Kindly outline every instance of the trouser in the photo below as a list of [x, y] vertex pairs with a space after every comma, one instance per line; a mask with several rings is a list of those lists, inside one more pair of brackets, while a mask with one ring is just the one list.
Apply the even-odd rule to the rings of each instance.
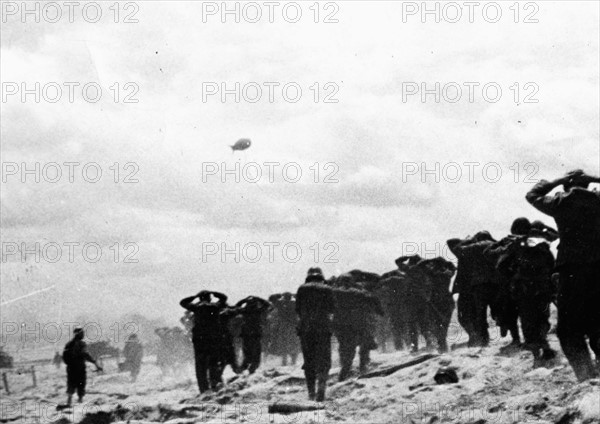
[[76, 391], [79, 398], [83, 398], [85, 394], [86, 382], [86, 371], [85, 364], [83, 368], [79, 367], [73, 367], [67, 366], [67, 394], [72, 395]]
[[309, 399], [315, 399], [318, 401], [323, 401], [325, 397], [325, 392], [329, 371], [331, 367], [331, 333], [326, 331], [308, 331], [299, 333], [302, 353], [304, 360], [303, 370], [304, 370], [309, 396]]
[[497, 314], [496, 321], [501, 330], [502, 337], [504, 337], [508, 331], [510, 332], [513, 344], [520, 344], [520, 336], [518, 326], [518, 319], [519, 313], [517, 309], [517, 305], [510, 292], [510, 281], [502, 280], [500, 283], [498, 296], [496, 300], [497, 308]]
[[236, 352], [233, 338], [227, 335], [222, 338], [221, 343], [219, 363], [220, 361], [220, 370], [221, 374], [222, 374], [226, 366], [230, 365], [233, 372], [236, 373], [240, 372], [237, 362]]
[[[563, 351], [570, 363], [579, 381], [592, 378], [598, 375], [597, 363], [600, 358], [600, 261], [584, 264], [565, 264], [559, 268], [560, 278], [558, 300], [558, 313], [557, 334]], [[596, 366], [589, 353], [586, 336], [589, 340], [589, 345], [596, 357]]]
[[246, 370], [247, 369], [250, 373], [254, 373], [259, 366], [261, 361], [262, 348], [261, 341], [261, 336], [252, 334], [253, 335], [242, 335], [244, 360], [243, 362], [242, 369]]
[[[431, 328], [430, 332], [434, 335], [438, 345], [438, 350], [441, 352], [445, 352], [448, 350], [447, 341], [448, 330], [454, 308], [454, 302], [452, 298], [441, 299], [436, 302], [432, 300], [429, 306]], [[440, 297], [448, 295], [444, 293], [439, 295]]]
[[538, 360], [542, 357], [543, 353], [550, 349], [547, 339], [547, 334], [550, 328], [549, 319], [549, 302], [532, 296], [522, 295], [517, 300], [517, 305], [518, 315], [520, 320], [525, 342], [524, 348], [532, 352], [534, 356], [534, 360]]
[[504, 306], [502, 311], [503, 317], [500, 326], [502, 331], [506, 331], [510, 332], [513, 344], [520, 344], [521, 341], [518, 326], [518, 321], [519, 313], [516, 305], [512, 301], [508, 301]]
[[221, 377], [221, 367], [219, 361], [219, 353], [215, 346], [208, 346], [204, 343], [194, 343], [195, 365], [195, 371], [200, 394], [211, 389], [215, 389], [218, 384], [222, 382]]
[[469, 346], [474, 346], [481, 343], [481, 337], [477, 329], [475, 303], [475, 296], [471, 293], [464, 290], [460, 292], [457, 304], [457, 311], [459, 324], [464, 328], [467, 333], [469, 338], [468, 342]]
[[425, 299], [417, 297], [409, 297], [406, 304], [407, 312], [407, 324], [408, 336], [412, 351], [417, 351], [419, 347], [419, 333], [426, 339], [427, 347], [431, 347], [432, 343], [430, 330], [431, 326], [429, 319], [428, 305], [425, 300]]
[[487, 312], [490, 302], [489, 289], [482, 284], [470, 288], [468, 291], [464, 290], [459, 294], [459, 298], [457, 304], [459, 322], [469, 335], [468, 346], [487, 346], [489, 343], [489, 336], [487, 318]]
[[337, 332], [336, 335], [339, 345], [338, 349], [341, 366], [339, 377], [340, 382], [344, 380], [349, 376], [354, 358], [356, 353], [356, 348], [359, 347], [359, 368], [361, 373], [366, 371], [369, 360], [369, 354], [370, 350], [373, 346], [372, 339], [369, 334], [356, 332], [351, 330], [347, 330]]
[[390, 320], [391, 328], [394, 344], [395, 350], [400, 350], [408, 347], [409, 343], [407, 333], [407, 327], [406, 318], [405, 314], [401, 310], [404, 308], [401, 306], [395, 306], [390, 308]]

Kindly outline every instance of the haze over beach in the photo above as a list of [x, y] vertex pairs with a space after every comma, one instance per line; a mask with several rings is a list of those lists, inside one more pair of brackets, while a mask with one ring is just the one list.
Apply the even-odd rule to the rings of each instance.
[[[28, 317], [44, 321], [75, 319], [79, 315], [115, 317], [135, 312], [173, 322], [181, 316], [180, 299], [204, 288], [225, 292], [235, 301], [250, 294], [266, 297], [276, 291], [295, 291], [309, 266], [321, 266], [326, 276], [358, 268], [379, 273], [395, 269], [393, 259], [415, 247], [441, 255], [446, 239], [487, 229], [498, 239], [508, 233], [513, 218], [523, 215], [555, 225], [523, 199], [535, 180], [554, 178], [578, 167], [592, 174], [600, 173], [599, 118], [599, 7], [597, 2], [541, 2], [536, 24], [516, 24], [509, 15], [499, 22], [422, 23], [418, 15], [403, 21], [401, 2], [339, 3], [338, 23], [315, 24], [309, 15], [294, 25], [277, 18], [274, 23], [222, 22], [218, 15], [203, 20], [200, 2], [139, 2], [138, 23], [69, 21], [1, 25], [2, 82], [57, 83], [65, 90], [57, 103], [12, 95], [2, 99], [2, 162], [39, 164], [72, 162], [100, 164], [103, 174], [97, 184], [84, 181], [78, 168], [71, 183], [65, 165], [59, 182], [35, 181], [33, 175], [3, 174], [1, 227], [3, 243], [62, 245], [62, 258], [55, 263], [12, 255], [2, 258], [2, 321]], [[421, 94], [406, 96], [407, 82], [432, 87], [454, 82], [464, 89], [458, 102], [421, 100]], [[223, 245], [255, 243], [264, 247], [257, 263], [218, 254], [203, 257], [203, 248]], [[255, 103], [207, 94], [207, 87], [219, 87], [224, 81], [229, 89], [255, 82], [263, 89], [263, 98]], [[100, 83], [103, 95], [97, 103], [86, 102], [79, 95], [70, 103], [64, 82]], [[221, 182], [221, 163], [231, 170], [254, 162], [261, 165], [263, 177], [256, 183], [229, 175]], [[71, 263], [65, 243], [99, 243], [103, 257], [96, 263], [83, 260], [79, 246]], [[453, 162], [461, 165], [462, 176], [455, 182], [420, 172]], [[291, 81], [302, 88], [302, 96], [296, 104], [282, 99], [280, 88]], [[280, 172], [285, 163], [297, 163], [304, 174], [296, 184], [285, 180]], [[495, 104], [483, 99], [480, 88], [491, 81], [502, 88], [502, 96]], [[297, 243], [303, 251], [297, 262], [286, 259], [275, 244]], [[230, 146], [242, 137], [253, 140], [249, 149], [232, 153]], [[489, 163], [497, 164], [502, 174], [496, 183], [494, 168], [484, 177], [481, 170]], [[268, 102], [267, 82], [277, 82], [274, 102]], [[468, 100], [468, 82], [478, 82], [473, 103]], [[266, 162], [280, 163], [270, 183]], [[473, 183], [463, 163], [474, 163]], [[514, 82], [520, 83], [519, 102], [514, 101]], [[272, 262], [265, 243], [275, 246]], [[322, 101], [331, 92], [336, 104]], [[123, 262], [133, 252], [137, 263]], [[314, 163], [321, 170], [315, 184]], [[128, 94], [138, 103], [123, 103]], [[529, 93], [538, 103], [524, 102]], [[120, 171], [115, 183], [114, 162]], [[124, 183], [128, 175], [139, 182]], [[314, 100], [316, 82], [320, 101]], [[120, 97], [114, 100], [116, 81]], [[335, 182], [324, 183], [329, 174]]]
[[587, 424], [600, 422], [600, 35], [600, 3], [596, 1], [164, 1], [0, 1], [0, 149], [1, 161], [0, 220], [0, 423], [98, 424], [295, 423], [410, 424]]

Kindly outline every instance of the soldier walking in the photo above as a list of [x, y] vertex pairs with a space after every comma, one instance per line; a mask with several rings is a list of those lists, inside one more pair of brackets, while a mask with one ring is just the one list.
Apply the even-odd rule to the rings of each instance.
[[238, 302], [235, 306], [236, 310], [241, 313], [244, 319], [241, 329], [242, 348], [244, 357], [242, 366], [242, 370], [248, 370], [250, 374], [254, 373], [259, 366], [261, 361], [262, 349], [262, 336], [266, 315], [271, 308], [271, 304], [266, 300], [255, 296], [248, 296]]
[[[195, 295], [185, 298], [179, 302], [182, 307], [194, 313], [194, 325], [192, 331], [192, 340], [194, 348], [195, 368], [199, 391], [203, 393], [211, 389], [216, 390], [218, 385], [222, 382], [221, 377], [220, 364], [222, 352], [223, 336], [220, 313], [226, 307], [227, 296], [218, 292], [204, 290]], [[212, 295], [216, 298], [218, 302], [212, 303]], [[200, 302], [195, 302], [196, 298]]]
[[[556, 222], [560, 239], [558, 250], [557, 265], [559, 274], [558, 311], [557, 333], [562, 349], [580, 382], [598, 376], [600, 352], [600, 192], [588, 190], [589, 183], [600, 183], [600, 178], [589, 176], [579, 169], [568, 173], [564, 177], [551, 181], [541, 180], [526, 195], [527, 201], [538, 210], [554, 218]], [[564, 190], [553, 195], [549, 192], [562, 185]], [[596, 358], [595, 364], [592, 359], [588, 349], [588, 343]]]
[[304, 362], [303, 366], [310, 400], [324, 401], [327, 380], [331, 364], [331, 337], [332, 333], [331, 322], [335, 307], [332, 288], [326, 285], [324, 278], [320, 269], [310, 269], [304, 284], [299, 287], [296, 296], [296, 309], [299, 319], [298, 330]]
[[138, 338], [137, 334], [131, 334], [128, 338], [126, 342], [125, 346], [123, 350], [123, 354], [125, 358], [125, 362], [123, 363], [122, 368], [125, 372], [129, 370], [132, 382], [135, 382], [139, 374], [143, 357], [143, 347]]
[[67, 377], [67, 391], [68, 397], [67, 402], [67, 406], [71, 406], [72, 402], [72, 397], [76, 390], [78, 397], [78, 402], [81, 403], [85, 394], [86, 382], [86, 362], [94, 363], [97, 371], [102, 371], [102, 367], [100, 367], [96, 361], [88, 352], [86, 343], [83, 340], [84, 336], [84, 332], [82, 328], [74, 328], [73, 337], [65, 346], [62, 357], [66, 365]]

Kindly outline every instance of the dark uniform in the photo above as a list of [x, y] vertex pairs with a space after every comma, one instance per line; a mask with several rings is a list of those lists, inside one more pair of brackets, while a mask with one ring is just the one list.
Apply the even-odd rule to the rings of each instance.
[[450, 291], [450, 283], [456, 269], [453, 263], [446, 260], [438, 256], [437, 258], [424, 260], [416, 266], [423, 268], [431, 283], [430, 289], [431, 291], [428, 304], [428, 320], [430, 328], [429, 331], [435, 338], [440, 352], [445, 352], [448, 350], [447, 341], [448, 330], [455, 305], [453, 297]]
[[496, 323], [500, 328], [502, 337], [504, 337], [510, 332], [512, 339], [511, 345], [519, 347], [521, 343], [518, 325], [518, 312], [517, 305], [511, 292], [512, 283], [512, 279], [514, 275], [514, 259], [512, 251], [512, 247], [514, 243], [518, 243], [518, 237], [514, 235], [506, 237], [490, 246], [484, 252], [489, 261], [494, 267], [496, 271], [496, 284], [498, 288], [495, 301], [496, 305]]
[[369, 351], [377, 347], [374, 343], [370, 315], [375, 314], [383, 316], [384, 312], [378, 298], [366, 291], [353, 288], [335, 288], [334, 293], [336, 307], [333, 321], [335, 334], [339, 344], [339, 354], [341, 365], [339, 380], [343, 382], [349, 375], [357, 347], [360, 347], [360, 373], [365, 372], [369, 359]]
[[410, 343], [408, 335], [408, 324], [407, 309], [405, 305], [406, 299], [407, 283], [406, 274], [398, 269], [381, 275], [381, 292], [384, 299], [382, 303], [385, 313], [389, 317], [395, 349], [399, 350], [410, 347]]
[[[534, 207], [555, 219], [560, 237], [560, 244], [558, 248], [557, 266], [560, 275], [558, 299], [558, 317], [557, 334], [564, 352], [580, 381], [598, 376], [598, 360], [600, 353], [600, 193], [586, 189], [590, 182], [600, 182], [600, 179], [586, 176], [580, 171], [576, 171], [563, 178], [550, 182], [542, 180], [527, 193], [526, 198]], [[562, 184], [566, 190], [549, 197], [551, 191]], [[596, 355], [596, 365], [589, 354], [586, 336], [589, 340], [589, 346]]]
[[550, 328], [549, 318], [550, 314], [550, 304], [555, 295], [553, 285], [551, 280], [554, 267], [554, 258], [547, 243], [541, 243], [534, 246], [528, 246], [528, 239], [519, 244], [515, 252], [515, 257], [514, 261], [515, 271], [511, 281], [510, 293], [513, 300], [516, 305], [525, 341], [525, 349], [530, 350], [534, 356], [534, 362], [536, 366], [540, 360], [554, 358], [554, 352], [549, 346], [547, 339], [547, 334]]
[[[555, 241], [558, 237], [558, 232], [539, 221], [530, 222], [526, 217], [519, 217], [514, 220], [511, 226], [511, 234], [486, 249], [485, 253], [489, 261], [495, 266], [498, 289], [496, 301], [496, 321], [501, 330], [502, 338], [510, 331], [512, 338], [511, 345], [520, 346], [520, 336], [518, 327], [519, 311], [519, 302], [521, 302], [521, 311], [525, 314], [523, 302], [517, 298], [518, 294], [514, 289], [515, 285], [514, 277], [518, 271], [519, 264], [517, 252], [520, 246], [525, 246], [527, 237], [534, 237], [544, 239], [549, 242]], [[537, 264], [541, 267], [540, 271], [543, 275], [548, 264], [554, 260], [547, 253], [541, 255], [547, 259], [543, 259]], [[528, 259], [524, 257], [526, 267]]]
[[431, 294], [432, 282], [426, 270], [423, 259], [418, 255], [414, 255], [409, 257], [401, 257], [396, 260], [397, 265], [405, 272], [406, 287], [405, 295], [403, 301], [403, 307], [406, 311], [407, 327], [410, 346], [412, 352], [417, 352], [419, 348], [419, 336], [420, 334], [425, 338], [428, 349], [432, 347], [432, 338], [429, 308], [431, 300]]
[[492, 307], [492, 314], [494, 314], [494, 302], [497, 290], [494, 268], [483, 252], [495, 242], [487, 231], [478, 232], [474, 237], [463, 240], [457, 239], [448, 240], [447, 244], [452, 252], [458, 259], [458, 273], [454, 283], [453, 292], [459, 294], [457, 305], [459, 322], [469, 335], [469, 346], [487, 346], [489, 342], [487, 315], [488, 307]]
[[242, 347], [244, 358], [242, 366], [242, 370], [248, 370], [250, 374], [254, 373], [259, 366], [261, 361], [262, 347], [262, 336], [266, 315], [271, 307], [269, 302], [261, 298], [253, 296], [249, 296], [236, 304], [236, 308], [242, 315], [244, 319], [241, 329]]
[[236, 308], [228, 306], [225, 306], [223, 310], [220, 313], [220, 330], [223, 335], [222, 340], [221, 351], [219, 355], [220, 373], [222, 374], [226, 366], [229, 365], [234, 373], [239, 373], [242, 371], [238, 365], [235, 344], [235, 337], [239, 337], [239, 329], [241, 329], [241, 323], [243, 319]]
[[83, 341], [84, 333], [82, 329], [78, 328], [74, 330], [74, 337], [65, 346], [62, 357], [66, 365], [67, 375], [67, 390], [68, 398], [67, 405], [71, 404], [72, 395], [76, 392], [81, 403], [85, 394], [86, 382], [86, 362], [90, 362], [96, 365], [97, 370], [102, 370], [88, 352], [86, 343]]
[[324, 284], [323, 275], [313, 274], [308, 276], [305, 283], [299, 287], [296, 296], [296, 309], [299, 319], [298, 330], [304, 362], [303, 368], [305, 374], [309, 397], [312, 400], [323, 401], [325, 397], [325, 392], [329, 371], [331, 367], [331, 317], [335, 309], [335, 305], [332, 288]]
[[[215, 292], [202, 291], [196, 295], [181, 299], [180, 306], [194, 313], [194, 325], [192, 331], [192, 340], [194, 348], [196, 375], [199, 389], [201, 393], [211, 389], [216, 389], [218, 384], [222, 382], [221, 377], [221, 359], [224, 334], [222, 330], [222, 323], [220, 315], [226, 304], [227, 296], [221, 293]], [[211, 294], [218, 299], [218, 303], [211, 303]], [[200, 303], [193, 303], [196, 298], [200, 299]]]

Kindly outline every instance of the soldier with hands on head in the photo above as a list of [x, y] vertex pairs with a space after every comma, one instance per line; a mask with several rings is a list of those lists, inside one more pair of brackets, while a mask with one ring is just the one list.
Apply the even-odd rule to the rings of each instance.
[[[560, 241], [556, 263], [559, 275], [559, 287], [557, 301], [558, 314], [557, 333], [562, 349], [570, 363], [578, 380], [582, 381], [599, 376], [600, 337], [600, 192], [587, 189], [591, 183], [600, 183], [600, 178], [588, 175], [581, 170], [575, 170], [553, 181], [541, 180], [527, 193], [526, 198], [529, 203], [541, 212], [554, 218], [557, 225]], [[560, 186], [564, 189], [551, 196], [550, 193]], [[594, 363], [588, 349], [593, 351], [596, 358]]]
[[[227, 296], [219, 292], [202, 290], [196, 295], [184, 298], [180, 302], [180, 306], [194, 313], [194, 324], [192, 330], [192, 339], [194, 350], [196, 375], [200, 394], [210, 390], [216, 390], [218, 385], [222, 383], [221, 360], [224, 335], [222, 329], [220, 312], [226, 307]], [[212, 302], [213, 295], [218, 302]]]

